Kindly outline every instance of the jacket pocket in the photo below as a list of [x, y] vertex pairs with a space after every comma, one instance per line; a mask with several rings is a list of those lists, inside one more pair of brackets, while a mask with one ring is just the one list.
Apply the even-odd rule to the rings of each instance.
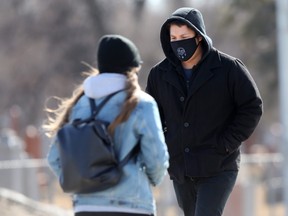
[[171, 157], [169, 162], [170, 164], [168, 170], [169, 175], [171, 180], [174, 180], [180, 183], [183, 183], [185, 175], [184, 176], [184, 171], [183, 167], [184, 159], [182, 154], [179, 154], [179, 155], [172, 157]]
[[208, 148], [194, 150], [190, 150], [184, 153], [185, 161], [186, 175], [190, 177], [206, 177], [211, 176], [223, 170], [222, 164], [225, 157], [217, 153], [215, 148], [211, 147], [206, 147]]

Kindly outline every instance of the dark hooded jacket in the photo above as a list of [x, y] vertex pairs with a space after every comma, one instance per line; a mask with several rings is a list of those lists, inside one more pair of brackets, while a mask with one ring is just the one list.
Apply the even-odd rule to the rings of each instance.
[[[161, 29], [160, 37], [163, 50], [166, 58], [151, 69], [148, 79], [146, 91], [155, 98], [158, 104], [170, 157], [169, 175], [172, 179], [182, 183], [185, 177], [204, 177], [211, 176], [226, 170], [238, 170], [240, 159], [240, 145], [251, 135], [258, 123], [262, 114], [262, 101], [256, 85], [244, 64], [238, 59], [216, 50], [212, 45], [212, 40], [207, 36], [202, 15], [198, 10], [191, 8], [180, 8], [174, 12], [170, 18], [166, 20]], [[191, 80], [185, 80], [181, 63], [174, 54], [170, 45], [169, 22], [177, 20], [185, 23], [203, 37], [201, 44], [203, 51], [202, 59], [193, 69]]]

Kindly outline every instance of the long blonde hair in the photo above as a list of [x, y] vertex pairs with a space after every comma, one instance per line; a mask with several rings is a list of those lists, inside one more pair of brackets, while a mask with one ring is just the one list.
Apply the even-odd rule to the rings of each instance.
[[[57, 132], [64, 124], [68, 122], [71, 111], [73, 107], [77, 102], [84, 94], [83, 85], [81, 84], [80, 86], [76, 87], [72, 94], [71, 98], [61, 98], [53, 97], [60, 101], [58, 108], [52, 109], [47, 108], [45, 109], [48, 114], [47, 122], [43, 124], [43, 128], [46, 132], [46, 135], [50, 137], [54, 136]], [[121, 123], [125, 122], [129, 117], [131, 113], [136, 106], [139, 100], [138, 93], [141, 89], [139, 84], [137, 75], [141, 67], [134, 67], [129, 69], [126, 73], [127, 77], [126, 85], [126, 89], [127, 95], [122, 107], [121, 111], [114, 121], [109, 125], [108, 130], [112, 136], [116, 127]], [[91, 67], [89, 72], [84, 73], [89, 76], [96, 75], [100, 72], [96, 69]]]

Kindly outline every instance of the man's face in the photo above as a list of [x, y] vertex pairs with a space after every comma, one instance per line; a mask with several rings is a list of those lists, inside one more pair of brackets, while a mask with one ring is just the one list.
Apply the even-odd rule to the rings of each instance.
[[171, 42], [185, 39], [192, 38], [196, 36], [196, 33], [186, 25], [179, 26], [175, 24], [172, 24], [170, 27], [170, 40]]

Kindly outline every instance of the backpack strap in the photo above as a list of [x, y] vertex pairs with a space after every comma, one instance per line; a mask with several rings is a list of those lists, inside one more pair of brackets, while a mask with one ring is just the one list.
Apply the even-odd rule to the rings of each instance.
[[125, 90], [120, 90], [115, 92], [111, 94], [110, 94], [107, 96], [106, 97], [98, 106], [96, 106], [95, 101], [95, 99], [91, 98], [89, 98], [90, 105], [91, 109], [92, 118], [95, 118], [103, 107], [113, 96], [122, 91], [123, 91]]
[[[107, 96], [106, 97], [98, 106], [96, 106], [95, 101], [95, 99], [91, 98], [89, 98], [90, 105], [92, 114], [91, 118], [95, 118], [103, 107], [113, 96], [122, 91], [124, 91], [124, 89], [115, 92]], [[122, 167], [127, 164], [130, 159], [132, 159], [133, 156], [137, 154], [140, 149], [140, 146], [138, 142], [133, 148], [118, 164], [119, 167]]]
[[132, 157], [138, 153], [140, 149], [140, 146], [139, 141], [133, 148], [124, 158], [124, 159], [121, 160], [118, 164], [118, 166], [122, 168], [123, 166], [127, 164], [130, 159], [132, 159]]

